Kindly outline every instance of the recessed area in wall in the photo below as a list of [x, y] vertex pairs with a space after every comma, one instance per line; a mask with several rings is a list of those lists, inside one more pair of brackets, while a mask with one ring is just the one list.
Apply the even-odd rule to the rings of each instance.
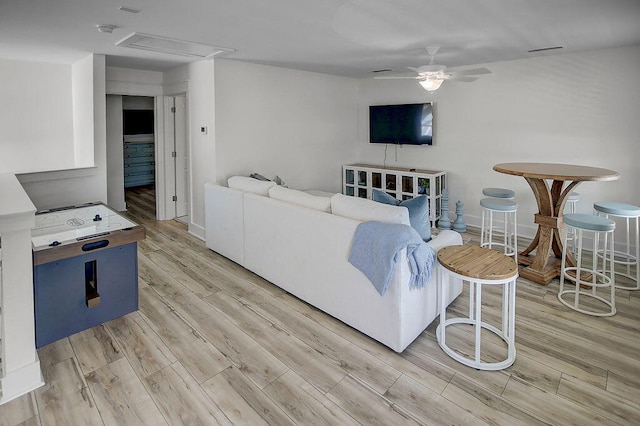
[[96, 107], [93, 96], [94, 90], [94, 70], [93, 55], [88, 57], [74, 64], [56, 64], [40, 62], [29, 62], [0, 59], [0, 67], [3, 79], [0, 83], [0, 90], [7, 105], [0, 116], [0, 172], [19, 174], [44, 172], [94, 167], [94, 111]]

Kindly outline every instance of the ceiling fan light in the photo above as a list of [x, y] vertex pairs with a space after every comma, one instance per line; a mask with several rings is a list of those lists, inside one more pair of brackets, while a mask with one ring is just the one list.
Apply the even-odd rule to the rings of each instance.
[[419, 81], [419, 84], [426, 90], [430, 92], [432, 92], [436, 90], [440, 87], [444, 80], [442, 79], [427, 79]]

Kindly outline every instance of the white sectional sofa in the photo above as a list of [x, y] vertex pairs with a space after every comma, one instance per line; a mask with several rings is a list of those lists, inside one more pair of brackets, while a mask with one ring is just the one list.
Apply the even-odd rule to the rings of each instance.
[[[410, 268], [403, 249], [388, 290], [382, 297], [365, 275], [349, 263], [348, 258], [355, 229], [362, 220], [379, 220], [409, 224], [407, 208], [385, 205], [367, 200], [337, 194], [329, 198], [275, 186], [272, 182], [263, 182], [243, 177], [229, 178], [229, 187], [211, 183], [205, 184], [206, 246], [261, 276], [270, 282], [398, 352], [402, 352], [439, 314], [435, 267], [433, 276], [427, 285], [419, 289], [409, 289]], [[445, 230], [428, 243], [437, 251], [440, 247], [462, 244], [462, 238], [457, 232]], [[462, 282], [454, 282], [450, 287], [447, 299], [449, 304], [461, 292]]]

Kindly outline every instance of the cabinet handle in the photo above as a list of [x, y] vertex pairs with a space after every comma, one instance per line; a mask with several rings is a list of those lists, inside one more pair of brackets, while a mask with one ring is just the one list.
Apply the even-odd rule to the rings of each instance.
[[101, 240], [99, 241], [93, 242], [85, 244], [82, 247], [82, 251], [90, 251], [106, 247], [109, 245], [109, 240]]
[[98, 292], [97, 269], [97, 260], [93, 260], [85, 263], [85, 303], [88, 308], [92, 308], [96, 307], [100, 305], [100, 296]]

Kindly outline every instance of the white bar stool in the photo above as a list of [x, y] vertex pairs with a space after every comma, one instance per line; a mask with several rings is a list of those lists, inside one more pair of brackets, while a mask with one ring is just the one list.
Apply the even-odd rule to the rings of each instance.
[[488, 197], [497, 198], [502, 198], [512, 200], [515, 198], [515, 192], [512, 190], [504, 188], [489, 187], [487, 188], [483, 188], [482, 192], [484, 196]]
[[[571, 192], [567, 199], [567, 203], [565, 209], [565, 213], [570, 213], [568, 214], [576, 213], [576, 203], [580, 200], [581, 196], [578, 192]], [[572, 252], [575, 256], [576, 250], [575, 233], [567, 234], [567, 241], [571, 241]]]
[[[440, 300], [440, 323], [436, 330], [437, 341], [444, 352], [457, 361], [467, 366], [482, 370], [498, 370], [506, 368], [513, 364], [516, 356], [515, 339], [515, 303], [516, 283], [518, 276], [518, 267], [513, 259], [493, 250], [476, 246], [448, 246], [439, 250], [437, 256], [439, 265], [437, 269]], [[468, 317], [446, 319], [447, 308], [445, 287], [449, 284], [450, 277], [460, 279], [469, 283], [469, 312]], [[482, 320], [482, 288], [486, 285], [502, 285], [502, 320], [499, 328]], [[474, 326], [474, 352], [466, 357], [463, 351], [455, 351], [449, 347], [446, 340], [447, 329], [457, 324], [466, 324]], [[504, 359], [494, 362], [482, 361], [481, 338], [482, 328], [494, 334], [507, 344], [507, 355]], [[499, 354], [491, 352], [493, 356], [499, 359]], [[485, 349], [485, 360], [487, 354]]]
[[[481, 238], [480, 247], [487, 247], [491, 249], [495, 246], [502, 247], [505, 255], [514, 257], [516, 264], [518, 260], [517, 245], [517, 228], [516, 215], [518, 204], [514, 201], [502, 198], [484, 198], [479, 201], [482, 208], [482, 215]], [[502, 242], [494, 242], [493, 227], [494, 229], [494, 214], [499, 214], [503, 214], [504, 220], [502, 230], [503, 234], [503, 238]]]
[[[580, 193], [575, 192], [571, 192], [568, 197], [567, 200], [568, 213], [573, 213], [577, 212], [575, 206], [580, 199], [581, 197]], [[567, 209], [565, 209], [565, 212], [567, 212]]]
[[[635, 285], [623, 285], [616, 282], [616, 288], [626, 290], [640, 290], [640, 270], [638, 260], [640, 257], [640, 244], [639, 229], [640, 207], [628, 204], [612, 202], [595, 202], [594, 207], [596, 214], [611, 218], [622, 218], [625, 220], [626, 228], [625, 251], [614, 251], [614, 263], [623, 266], [624, 272], [615, 271], [617, 275], [627, 278], [635, 282]], [[633, 253], [631, 242], [633, 233], [635, 237], [635, 253]], [[632, 271], [635, 266], [635, 272]], [[598, 255], [601, 255], [599, 250]]]
[[[614, 239], [615, 221], [601, 216], [586, 214], [567, 214], [563, 216], [564, 224], [562, 262], [558, 297], [559, 301], [568, 307], [582, 313], [594, 316], [610, 316], [616, 314], [615, 301], [615, 276], [613, 271], [614, 251]], [[566, 262], [567, 246], [567, 235], [571, 232], [575, 232], [577, 249], [576, 260], [576, 266], [567, 266]], [[599, 302], [606, 306], [606, 310], [596, 310], [596, 308], [586, 308], [580, 305], [580, 295]], [[592, 235], [592, 249], [590, 259], [584, 259], [583, 238], [585, 233]], [[602, 256], [596, 255], [601, 237], [604, 237], [605, 244], [601, 251]], [[608, 299], [598, 294], [598, 288], [609, 289]], [[573, 282], [575, 288], [565, 290], [564, 285], [566, 280]], [[569, 303], [565, 295], [573, 296], [573, 301]], [[591, 259], [591, 268], [583, 266]], [[602, 266], [598, 267], [599, 259], [602, 259]]]

